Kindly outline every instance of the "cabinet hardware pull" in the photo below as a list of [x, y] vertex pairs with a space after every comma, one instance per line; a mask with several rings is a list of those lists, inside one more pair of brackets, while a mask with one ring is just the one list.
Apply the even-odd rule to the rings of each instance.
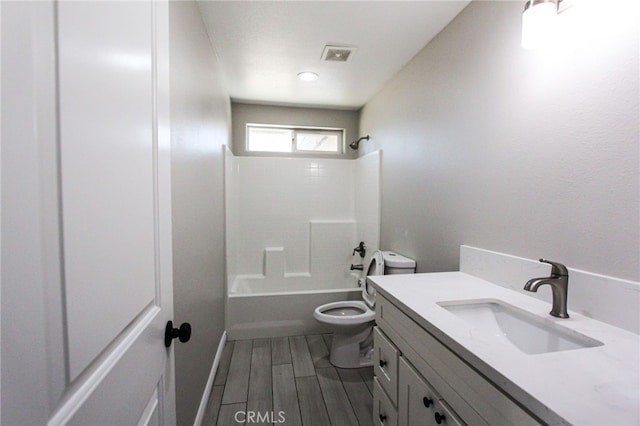
[[381, 359], [379, 363], [379, 364], [381, 368], [386, 366], [387, 364], [387, 362], [382, 359]]
[[387, 417], [385, 415], [381, 414], [380, 413], [379, 418], [382, 423], [384, 423]]
[[438, 412], [436, 412], [434, 416], [437, 424], [440, 424], [445, 421], [445, 415], [443, 415]]
[[429, 408], [432, 403], [433, 403], [433, 400], [427, 397], [423, 397], [423, 402], [425, 406], [425, 407]]

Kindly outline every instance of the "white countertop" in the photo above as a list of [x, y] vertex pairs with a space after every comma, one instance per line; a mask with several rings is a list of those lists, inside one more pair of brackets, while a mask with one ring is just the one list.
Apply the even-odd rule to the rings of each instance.
[[[640, 336], [570, 311], [570, 319], [561, 319], [550, 316], [551, 300], [544, 302], [461, 272], [374, 276], [368, 277], [378, 291], [455, 353], [543, 420], [550, 423], [568, 423], [578, 425], [640, 425]], [[604, 343], [602, 346], [530, 355], [522, 352], [510, 343], [466, 322], [436, 303], [446, 301], [462, 301], [472, 299], [497, 299]], [[567, 296], [571, 299], [571, 287]]]

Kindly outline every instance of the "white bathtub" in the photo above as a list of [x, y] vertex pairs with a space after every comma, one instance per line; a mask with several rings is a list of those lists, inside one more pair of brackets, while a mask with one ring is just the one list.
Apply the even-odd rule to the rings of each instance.
[[308, 276], [291, 276], [277, 280], [267, 279], [260, 276], [238, 276], [231, 285], [227, 300], [227, 331], [229, 340], [250, 339], [265, 337], [275, 337], [330, 332], [327, 327], [317, 322], [313, 317], [313, 312], [316, 307], [330, 302], [361, 299], [361, 291], [358, 285], [356, 276], [347, 277], [341, 282], [325, 283], [324, 289], [313, 289], [312, 286], [316, 286]]

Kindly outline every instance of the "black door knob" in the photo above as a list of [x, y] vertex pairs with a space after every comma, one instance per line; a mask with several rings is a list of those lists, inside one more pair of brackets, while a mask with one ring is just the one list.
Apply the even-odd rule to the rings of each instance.
[[185, 342], [189, 341], [191, 334], [191, 327], [189, 323], [183, 323], [179, 329], [173, 327], [173, 321], [168, 321], [165, 328], [165, 346], [170, 347], [172, 340], [179, 337], [180, 342], [186, 343]]

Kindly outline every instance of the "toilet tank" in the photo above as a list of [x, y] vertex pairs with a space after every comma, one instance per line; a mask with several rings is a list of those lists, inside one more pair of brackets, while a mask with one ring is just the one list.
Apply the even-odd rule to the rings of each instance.
[[384, 263], [384, 275], [403, 274], [411, 274], [415, 273], [416, 269], [416, 264], [415, 260], [406, 257], [391, 251], [382, 251]]

